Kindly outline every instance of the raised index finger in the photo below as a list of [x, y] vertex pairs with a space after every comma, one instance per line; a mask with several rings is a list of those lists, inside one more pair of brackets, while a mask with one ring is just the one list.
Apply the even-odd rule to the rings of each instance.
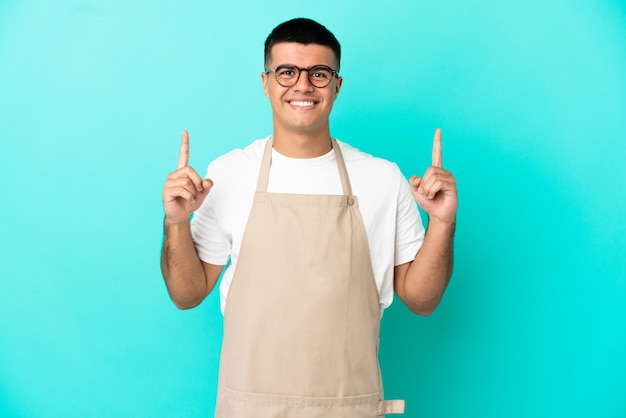
[[179, 169], [187, 166], [189, 159], [189, 137], [188, 133], [185, 129], [182, 134], [181, 146], [180, 149], [177, 168]]
[[432, 152], [432, 166], [437, 167], [442, 167], [442, 151], [441, 142], [442, 136], [440, 128], [437, 128], [435, 132], [433, 145]]

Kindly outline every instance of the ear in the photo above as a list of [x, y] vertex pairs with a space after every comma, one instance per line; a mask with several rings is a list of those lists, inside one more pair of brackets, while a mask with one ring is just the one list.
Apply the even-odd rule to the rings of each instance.
[[261, 75], [263, 87], [264, 92], [266, 97], [269, 98], [268, 76], [268, 74], [264, 72], [262, 72]]
[[343, 78], [338, 76], [335, 85], [335, 98], [337, 97], [341, 88], [343, 80]]

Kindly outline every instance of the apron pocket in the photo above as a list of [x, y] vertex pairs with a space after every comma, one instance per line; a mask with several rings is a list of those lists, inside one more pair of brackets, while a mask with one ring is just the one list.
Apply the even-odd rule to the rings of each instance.
[[226, 387], [224, 411], [226, 417], [233, 418], [329, 418], [373, 418], [378, 417], [380, 394], [376, 393], [364, 395], [344, 397], [315, 397], [276, 395], [241, 392]]

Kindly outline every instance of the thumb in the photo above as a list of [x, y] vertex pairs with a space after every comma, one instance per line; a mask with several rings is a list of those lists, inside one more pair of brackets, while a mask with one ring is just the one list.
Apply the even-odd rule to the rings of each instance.
[[414, 175], [415, 176], [410, 177], [409, 182], [411, 189], [415, 189], [416, 190], [419, 186], [421, 182], [421, 180], [423, 179], [418, 176]]
[[202, 182], [202, 188], [201, 193], [207, 196], [213, 186], [214, 182], [210, 179], [204, 179]]

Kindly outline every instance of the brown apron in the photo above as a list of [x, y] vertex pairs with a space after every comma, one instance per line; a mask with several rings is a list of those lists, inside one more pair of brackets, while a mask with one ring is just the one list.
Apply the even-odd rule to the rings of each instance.
[[267, 193], [273, 140], [269, 139], [265, 150], [255, 196], [241, 246], [240, 255], [228, 296], [224, 317], [224, 337], [221, 355], [216, 414], [218, 418], [329, 418], [374, 418], [389, 413], [404, 413], [404, 401], [384, 401], [378, 361], [378, 345], [380, 318], [379, 296], [372, 269], [367, 239], [357, 200], [353, 195], [345, 164], [339, 146], [332, 140], [344, 195], [315, 195]]

